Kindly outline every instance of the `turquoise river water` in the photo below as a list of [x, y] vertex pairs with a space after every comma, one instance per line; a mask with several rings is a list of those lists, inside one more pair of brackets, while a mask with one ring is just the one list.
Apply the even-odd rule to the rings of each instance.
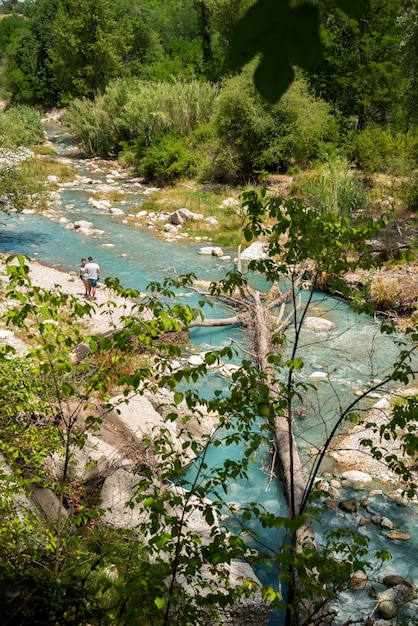
[[[83, 220], [93, 222], [95, 228], [104, 231], [99, 237], [89, 237], [65, 228], [65, 224], [37, 215], [1, 214], [0, 253], [25, 254], [46, 264], [67, 270], [78, 271], [80, 259], [92, 255], [102, 268], [101, 277], [116, 276], [124, 286], [145, 291], [149, 282], [192, 272], [200, 279], [215, 280], [224, 276], [234, 262], [197, 254], [203, 243], [186, 241], [164, 242], [153, 230], [130, 227], [123, 223], [124, 217], [94, 208], [87, 200], [93, 195], [92, 185], [73, 185], [60, 191], [61, 202], [55, 208], [70, 221]], [[306, 380], [314, 372], [328, 372], [332, 384], [319, 382], [318, 393], [312, 392], [308, 399], [309, 419], [300, 419], [298, 438], [302, 453], [307, 455], [312, 447], [318, 445], [331, 427], [341, 405], [346, 405], [373, 380], [383, 378], [396, 354], [396, 347], [390, 338], [380, 334], [373, 319], [355, 314], [342, 301], [319, 294], [314, 295], [310, 315], [325, 317], [334, 322], [335, 328], [324, 341], [318, 341], [318, 333], [306, 329], [302, 335], [303, 375]], [[418, 584], [418, 511], [415, 505], [404, 508], [397, 507], [383, 494], [375, 498], [374, 511], [394, 520], [396, 528], [411, 535], [410, 542], [393, 542], [389, 547], [381, 529], [371, 523], [360, 530], [369, 536], [371, 550], [388, 546], [394, 557], [380, 574], [396, 573], [406, 577]], [[270, 482], [268, 468], [269, 452], [266, 448], [260, 454], [259, 463], [252, 467], [249, 481], [233, 481], [227, 487], [227, 500], [242, 504], [252, 501], [260, 502], [269, 510], [279, 514], [287, 510], [279, 481]], [[229, 345], [232, 338], [245, 347], [246, 341], [244, 331], [238, 327], [215, 327], [191, 329], [191, 349], [196, 352]], [[71, 146], [55, 127], [49, 127], [47, 132], [61, 156], [72, 159], [80, 174], [106, 183], [106, 170], [112, 167], [100, 162], [75, 158]], [[344, 593], [337, 608], [341, 623], [349, 618], [365, 616], [372, 612], [375, 602], [363, 592]], [[112, 204], [131, 214], [138, 212], [146, 196], [141, 185], [112, 180], [112, 185], [121, 188], [126, 195], [126, 202]], [[320, 544], [326, 529], [355, 524], [357, 518], [336, 510], [324, 512], [323, 524], [315, 530]], [[216, 466], [224, 458], [241, 457], [240, 445], [226, 449], [222, 446], [210, 449], [206, 459], [210, 466]], [[224, 379], [214, 374], [205, 382], [199, 393], [210, 395], [216, 389], [225, 387]], [[259, 540], [274, 551], [281, 543], [280, 533], [264, 532]], [[262, 582], [274, 584], [275, 573], [265, 566], [256, 570]], [[232, 314], [219, 305], [206, 312], [208, 317], [225, 317]], [[197, 297], [191, 293], [181, 295], [192, 305], [197, 305]], [[274, 613], [270, 624], [282, 625], [282, 615]], [[411, 615], [418, 612], [417, 605], [410, 603], [407, 609]], [[360, 497], [346, 490], [344, 497]], [[232, 259], [235, 252], [224, 250]], [[238, 353], [235, 363], [242, 357]], [[287, 340], [293, 341], [290, 332]]]

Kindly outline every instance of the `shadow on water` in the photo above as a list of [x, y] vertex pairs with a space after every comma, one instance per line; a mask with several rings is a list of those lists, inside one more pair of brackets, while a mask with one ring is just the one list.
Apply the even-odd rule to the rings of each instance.
[[53, 237], [49, 234], [45, 233], [41, 234], [38, 232], [25, 231], [9, 233], [9, 232], [0, 230], [0, 253], [5, 254], [16, 254], [29, 255], [31, 250], [37, 248], [41, 248], [46, 245], [53, 244]]

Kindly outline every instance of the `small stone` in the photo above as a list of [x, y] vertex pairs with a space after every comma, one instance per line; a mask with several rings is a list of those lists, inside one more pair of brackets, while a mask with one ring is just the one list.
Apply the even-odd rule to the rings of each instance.
[[354, 573], [350, 580], [350, 588], [353, 589], [360, 590], [364, 590], [367, 584], [368, 578], [367, 574], [363, 572], [359, 571]]
[[329, 497], [335, 500], [339, 499], [341, 496], [341, 494], [339, 490], [333, 487], [330, 487], [328, 491], [328, 493]]
[[394, 540], [409, 541], [411, 538], [409, 534], [401, 532], [401, 531], [392, 530], [387, 533], [386, 534], [387, 538]]
[[381, 527], [383, 528], [387, 528], [391, 530], [394, 528], [394, 524], [393, 521], [386, 517], [383, 517], [380, 523]]
[[338, 507], [345, 512], [347, 512], [351, 513], [356, 512], [357, 508], [357, 503], [346, 500], [342, 500], [338, 503]]
[[334, 510], [336, 509], [338, 505], [336, 500], [326, 499], [328, 500], [324, 500], [323, 504], [327, 509]]

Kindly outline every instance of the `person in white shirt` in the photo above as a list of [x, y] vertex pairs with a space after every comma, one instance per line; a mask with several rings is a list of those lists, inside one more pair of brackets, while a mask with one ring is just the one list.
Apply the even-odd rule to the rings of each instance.
[[100, 268], [98, 264], [94, 261], [92, 256], [88, 257], [88, 262], [85, 266], [84, 269], [88, 277], [88, 284], [90, 288], [89, 295], [92, 299], [96, 300], [96, 291], [98, 279], [100, 272]]

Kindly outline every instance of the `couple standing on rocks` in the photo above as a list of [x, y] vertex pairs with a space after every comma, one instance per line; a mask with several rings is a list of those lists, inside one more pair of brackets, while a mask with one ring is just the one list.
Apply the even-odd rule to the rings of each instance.
[[82, 257], [80, 270], [79, 275], [85, 287], [85, 293], [83, 297], [90, 298], [96, 301], [96, 291], [100, 269], [99, 265], [94, 261], [92, 256], [88, 257], [88, 261]]

